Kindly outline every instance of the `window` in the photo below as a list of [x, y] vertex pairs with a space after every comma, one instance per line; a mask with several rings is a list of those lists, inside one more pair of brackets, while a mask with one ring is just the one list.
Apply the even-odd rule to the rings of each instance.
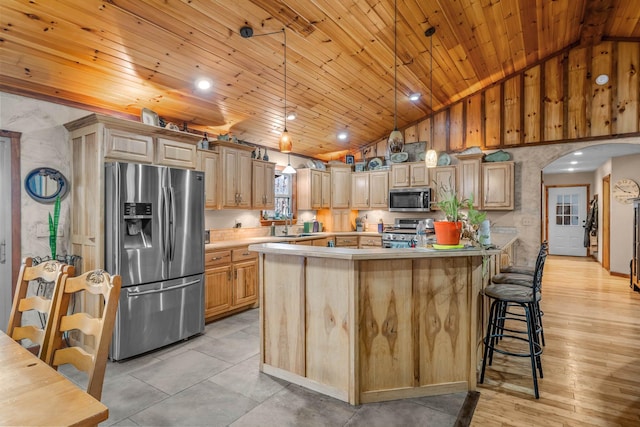
[[579, 225], [579, 214], [578, 210], [579, 206], [578, 194], [557, 195], [555, 221], [556, 225], [575, 226]]
[[282, 174], [282, 167], [277, 165], [275, 173], [275, 210], [262, 210], [262, 225], [269, 225], [273, 222], [281, 221], [283, 222], [292, 215], [295, 220], [297, 215], [295, 204], [295, 175]]

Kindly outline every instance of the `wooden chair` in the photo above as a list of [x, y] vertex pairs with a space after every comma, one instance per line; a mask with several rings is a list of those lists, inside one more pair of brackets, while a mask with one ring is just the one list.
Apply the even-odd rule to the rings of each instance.
[[[74, 273], [74, 267], [55, 260], [46, 261], [34, 266], [32, 257], [27, 257], [23, 261], [19, 274], [7, 330], [7, 335], [24, 345], [28, 345], [27, 349], [45, 361], [45, 353], [51, 333], [53, 323], [51, 314], [60, 295], [62, 278], [64, 273], [71, 277]], [[42, 295], [27, 296], [29, 283], [39, 279], [45, 282], [53, 282], [51, 299], [47, 299]], [[42, 326], [33, 325], [22, 325], [23, 314], [30, 311], [37, 313]], [[31, 344], [27, 342], [22, 340], [29, 340]]]
[[[121, 277], [117, 275], [112, 276], [101, 270], [94, 270], [77, 277], [64, 277], [63, 282], [63, 290], [56, 306], [54, 317], [55, 321], [52, 331], [52, 337], [49, 341], [46, 362], [55, 369], [64, 364], [71, 364], [77, 369], [86, 373], [88, 377], [87, 392], [98, 400], [101, 398], [104, 376], [109, 349], [121, 287]], [[95, 295], [102, 295], [104, 303], [100, 317], [93, 317], [89, 314], [82, 312], [67, 315], [71, 296], [83, 291]], [[70, 338], [68, 333], [75, 330], [79, 331], [85, 336]], [[85, 338], [93, 337], [93, 345], [87, 346]]]

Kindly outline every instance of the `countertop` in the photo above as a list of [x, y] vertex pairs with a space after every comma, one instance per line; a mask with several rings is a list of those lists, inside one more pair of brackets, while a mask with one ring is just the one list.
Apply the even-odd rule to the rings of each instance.
[[335, 236], [381, 236], [381, 234], [376, 232], [359, 232], [354, 231], [350, 232], [328, 232], [306, 233], [297, 233], [306, 235], [298, 237], [288, 236], [271, 236], [253, 237], [234, 240], [215, 241], [205, 245], [205, 251], [225, 249], [250, 245], [266, 243], [284, 243], [302, 241]]
[[[514, 233], [491, 233], [491, 239], [496, 248], [488, 249], [481, 249], [472, 247], [452, 250], [439, 250], [431, 248], [406, 248], [401, 249], [389, 248], [357, 249], [351, 249], [336, 247], [325, 247], [299, 246], [277, 243], [250, 244], [249, 250], [261, 253], [282, 254], [310, 257], [358, 260], [397, 258], [401, 259], [439, 257], [458, 257], [492, 255], [500, 254], [503, 249], [514, 243], [518, 235]], [[333, 233], [326, 233], [330, 235], [338, 235]]]

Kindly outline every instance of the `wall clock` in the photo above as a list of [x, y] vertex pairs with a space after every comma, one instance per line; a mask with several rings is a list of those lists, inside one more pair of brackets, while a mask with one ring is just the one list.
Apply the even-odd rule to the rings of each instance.
[[640, 188], [638, 184], [631, 179], [625, 178], [616, 181], [613, 187], [612, 193], [616, 200], [621, 203], [630, 204], [634, 198], [638, 198], [640, 194]]

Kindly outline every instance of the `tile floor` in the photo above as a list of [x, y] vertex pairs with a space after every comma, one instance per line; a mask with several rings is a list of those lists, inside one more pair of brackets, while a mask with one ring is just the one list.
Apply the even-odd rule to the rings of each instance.
[[[258, 369], [259, 351], [258, 310], [254, 309], [206, 325], [204, 334], [189, 340], [125, 362], [108, 363], [104, 381], [102, 401], [109, 407], [110, 417], [103, 425], [130, 426], [134, 425], [157, 426], [363, 426], [453, 426], [467, 393], [462, 393], [354, 406], [261, 373]], [[82, 378], [72, 373], [70, 368], [61, 367], [60, 371], [82, 386]]]

